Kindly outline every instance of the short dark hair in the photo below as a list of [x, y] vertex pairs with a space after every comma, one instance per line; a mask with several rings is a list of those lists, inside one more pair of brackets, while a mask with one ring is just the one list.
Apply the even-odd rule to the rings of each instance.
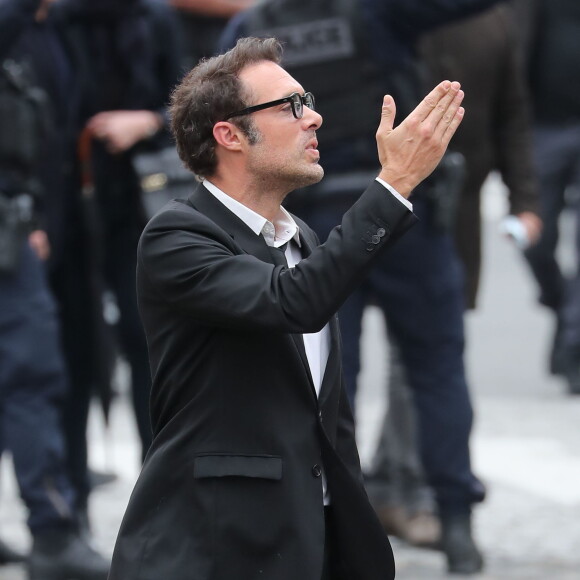
[[[215, 173], [217, 162], [215, 152], [216, 142], [213, 135], [213, 128], [216, 123], [223, 120], [232, 112], [248, 107], [247, 96], [238, 75], [245, 67], [263, 61], [270, 61], [280, 64], [283, 48], [275, 38], [261, 39], [250, 37], [240, 39], [234, 47], [224, 54], [203, 60], [187, 74], [174, 90], [171, 96], [169, 111], [171, 119], [171, 127], [180, 158], [189, 169], [200, 177], [209, 177]], [[233, 120], [247, 136], [251, 137], [255, 132], [251, 118], [243, 116]]]

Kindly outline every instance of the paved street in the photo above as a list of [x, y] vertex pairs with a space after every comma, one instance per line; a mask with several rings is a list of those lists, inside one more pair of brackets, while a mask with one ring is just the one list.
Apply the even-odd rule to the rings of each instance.
[[[535, 303], [535, 290], [517, 250], [497, 232], [503, 204], [499, 188], [493, 181], [485, 199], [485, 256], [480, 309], [467, 316], [467, 365], [476, 411], [476, 422], [473, 440], [473, 462], [476, 471], [489, 487], [488, 500], [476, 511], [475, 530], [486, 556], [486, 572], [476, 578], [483, 580], [524, 579], [529, 580], [579, 580], [580, 574], [580, 397], [572, 398], [565, 394], [563, 383], [545, 373], [545, 358], [551, 332], [551, 319]], [[136, 477], [139, 463], [135, 428], [124, 396], [120, 396], [113, 407], [109, 430], [105, 430], [98, 408], [93, 410], [90, 423], [91, 463], [96, 469], [115, 472], [119, 476], [116, 482], [97, 489], [93, 495], [91, 510], [96, 546], [110, 554], [126, 503]], [[376, 441], [377, 427], [384, 409], [384, 347], [382, 322], [377, 310], [370, 309], [365, 317], [364, 360], [358, 409], [359, 438], [363, 463], [368, 463]], [[23, 549], [29, 545], [24, 512], [16, 493], [9, 460], [0, 463], [0, 536]], [[443, 557], [437, 553], [414, 549], [394, 542], [399, 580], [445, 578]], [[19, 567], [0, 568], [0, 580], [24, 580]]]

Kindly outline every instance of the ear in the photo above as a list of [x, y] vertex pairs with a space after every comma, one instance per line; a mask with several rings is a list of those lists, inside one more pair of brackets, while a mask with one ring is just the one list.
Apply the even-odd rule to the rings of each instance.
[[243, 138], [241, 130], [234, 124], [226, 121], [222, 121], [215, 124], [213, 128], [213, 134], [217, 144], [229, 151], [241, 151]]

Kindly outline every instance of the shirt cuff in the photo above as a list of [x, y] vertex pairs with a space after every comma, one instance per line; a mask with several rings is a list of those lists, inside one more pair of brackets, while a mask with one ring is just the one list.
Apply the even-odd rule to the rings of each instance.
[[396, 191], [395, 189], [382, 179], [376, 176], [376, 180], [382, 185], [389, 191], [402, 203], [412, 212], [413, 210], [413, 206], [411, 202]]

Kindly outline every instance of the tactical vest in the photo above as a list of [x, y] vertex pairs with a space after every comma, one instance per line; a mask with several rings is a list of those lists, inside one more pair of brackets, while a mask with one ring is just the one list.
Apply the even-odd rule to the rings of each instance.
[[46, 135], [51, 114], [46, 93], [31, 82], [32, 74], [25, 63], [6, 60], [0, 63], [0, 169], [2, 176], [3, 187], [19, 192], [37, 193], [38, 185], [34, 177], [42, 142]]
[[29, 70], [24, 63], [18, 63], [12, 60], [0, 61], [0, 273], [14, 272], [22, 255], [22, 246], [33, 224], [33, 196], [38, 195], [40, 187], [35, 177], [35, 167], [39, 160], [41, 142], [45, 133], [46, 94], [32, 84]]
[[[267, 37], [274, 36], [283, 44], [284, 50], [282, 66], [308, 90], [315, 94], [316, 108], [324, 118], [324, 123], [317, 136], [323, 150], [344, 141], [354, 142], [358, 139], [373, 140], [378, 124], [383, 94], [392, 94], [397, 104], [398, 118], [404, 118], [404, 112], [412, 110], [418, 101], [416, 72], [405, 69], [385, 71], [379, 67], [371, 53], [368, 41], [368, 30], [358, 0], [269, 0], [250, 11], [244, 23], [244, 31], [247, 36]], [[373, 160], [376, 164], [376, 149], [372, 147]]]

